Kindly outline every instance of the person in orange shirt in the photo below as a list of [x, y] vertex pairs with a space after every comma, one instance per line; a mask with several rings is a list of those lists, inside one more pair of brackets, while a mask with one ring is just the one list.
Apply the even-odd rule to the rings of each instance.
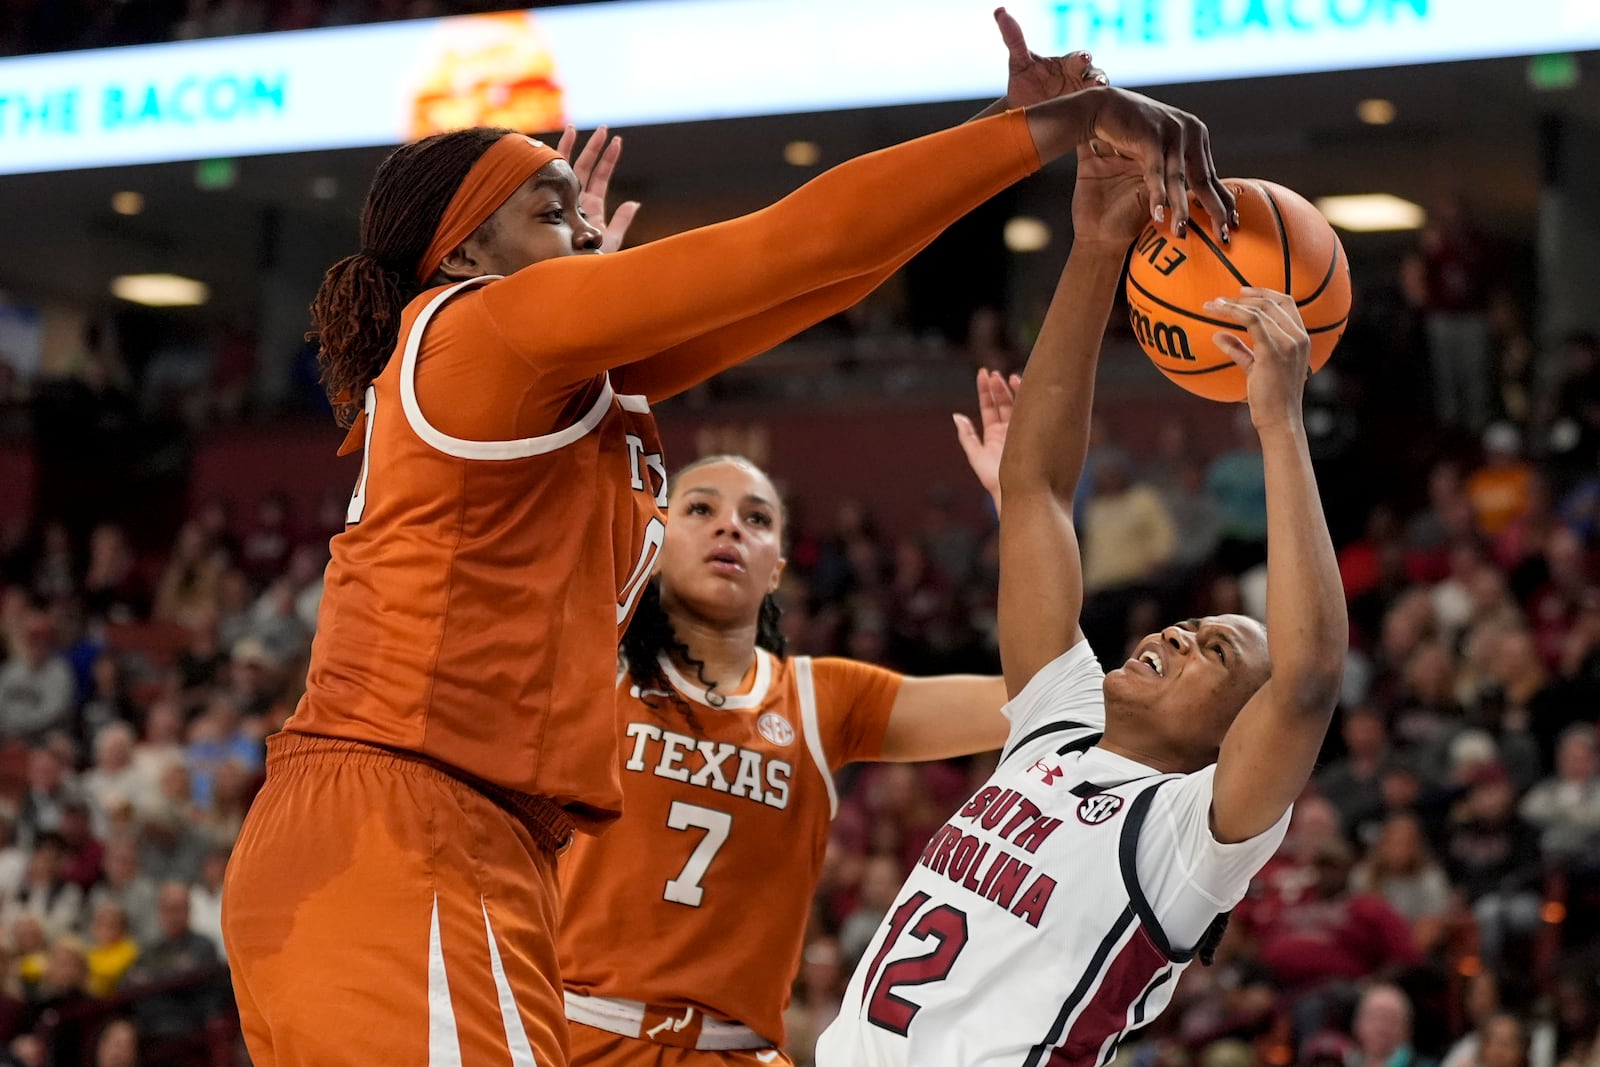
[[[563, 922], [558, 943], [575, 1067], [637, 1067], [786, 1063], [784, 1013], [803, 947], [807, 919], [838, 801], [833, 774], [850, 762], [933, 760], [999, 748], [1006, 736], [1004, 679], [969, 675], [914, 678], [846, 658], [787, 657], [774, 593], [783, 569], [784, 508], [768, 476], [746, 458], [718, 455], [694, 461], [675, 476], [660, 567], [622, 641], [624, 669], [616, 688], [625, 815], [606, 835], [578, 840], [560, 864]], [[959, 433], [972, 465], [998, 505], [998, 464], [1012, 396], [1000, 374], [979, 372], [983, 432], [959, 416]]]
[[392, 1063], [562, 1065], [567, 1055], [557, 951], [556, 857], [578, 831], [599, 832], [621, 807], [614, 687], [615, 650], [665, 540], [663, 459], [650, 407], [857, 301], [963, 214], [1048, 161], [1091, 140], [1144, 166], [1156, 220], [1183, 228], [1190, 188], [1213, 213], [1230, 210], [1198, 119], [1132, 93], [1096, 86], [845, 162], [764, 211], [614, 254], [599, 255], [603, 231], [580, 212], [581, 183], [558, 151], [515, 131], [478, 128], [443, 133], [397, 150], [379, 168], [362, 213], [362, 250], [331, 267], [312, 307], [326, 387], [364, 460], [341, 534], [334, 537], [304, 697], [283, 731], [269, 742], [267, 777], [240, 834], [224, 886], [224, 936], [247, 1045], [257, 1066]]
[[1490, 426], [1483, 435], [1484, 463], [1467, 478], [1465, 490], [1480, 530], [1488, 537], [1495, 537], [1528, 513], [1532, 501], [1534, 474], [1532, 466], [1521, 457], [1521, 434], [1510, 423], [1500, 422]]

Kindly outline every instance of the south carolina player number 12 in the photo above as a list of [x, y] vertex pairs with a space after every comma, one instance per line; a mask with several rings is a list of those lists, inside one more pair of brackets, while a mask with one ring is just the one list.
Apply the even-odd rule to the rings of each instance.
[[911, 935], [926, 942], [931, 939], [937, 943], [930, 951], [919, 956], [898, 960], [884, 968], [880, 977], [877, 971], [912, 919], [931, 898], [920, 891], [904, 902], [892, 915], [888, 932], [867, 973], [864, 986], [872, 991], [867, 995], [867, 1016], [870, 1023], [905, 1037], [921, 1005], [896, 994], [895, 989], [941, 981], [947, 977], [968, 940], [967, 913], [952, 906], [943, 904], [926, 911], [910, 930]]

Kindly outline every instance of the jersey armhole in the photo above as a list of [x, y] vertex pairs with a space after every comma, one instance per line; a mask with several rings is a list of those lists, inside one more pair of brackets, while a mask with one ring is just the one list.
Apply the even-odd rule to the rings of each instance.
[[795, 675], [796, 687], [800, 704], [802, 729], [808, 751], [817, 770], [824, 782], [829, 802], [830, 820], [837, 815], [838, 797], [829, 762], [824, 748], [817, 706], [812, 660], [810, 656], [795, 656], [789, 660]]
[[1142, 888], [1137, 872], [1137, 855], [1138, 841], [1157, 791], [1165, 785], [1176, 780], [1176, 776], [1164, 777], [1143, 789], [1132, 801], [1122, 829], [1119, 845], [1119, 864], [1121, 876], [1133, 910], [1141, 925], [1154, 944], [1171, 963], [1186, 964], [1195, 957], [1196, 949], [1175, 950]]

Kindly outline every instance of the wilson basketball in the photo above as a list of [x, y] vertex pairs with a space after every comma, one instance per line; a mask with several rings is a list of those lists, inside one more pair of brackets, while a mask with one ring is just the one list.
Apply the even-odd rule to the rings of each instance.
[[1352, 300], [1347, 258], [1332, 227], [1311, 203], [1287, 188], [1260, 179], [1224, 179], [1236, 199], [1241, 225], [1230, 228], [1231, 243], [1222, 245], [1213, 222], [1198, 203], [1191, 203], [1191, 220], [1184, 238], [1176, 238], [1168, 228], [1149, 224], [1132, 247], [1126, 285], [1131, 324], [1140, 346], [1159, 370], [1183, 389], [1212, 400], [1235, 402], [1246, 399], [1245, 373], [1211, 340], [1217, 330], [1232, 331], [1249, 343], [1246, 328], [1207, 315], [1202, 306], [1212, 298], [1237, 296], [1242, 285], [1273, 289], [1293, 295], [1312, 341], [1311, 370], [1323, 367], [1344, 332]]

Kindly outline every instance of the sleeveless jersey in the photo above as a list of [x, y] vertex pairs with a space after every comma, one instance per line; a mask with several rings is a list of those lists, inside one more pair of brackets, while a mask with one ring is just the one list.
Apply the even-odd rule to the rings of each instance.
[[[1044, 719], [1019, 720], [1013, 708], [1026, 702], [1037, 678], [1008, 706], [1013, 736], [990, 780], [931, 839], [851, 977], [838, 1018], [819, 1041], [817, 1061], [830, 1067], [980, 1067], [1097, 1067], [1109, 1061], [1123, 1034], [1155, 1018], [1166, 1006], [1194, 951], [1169, 943], [1137, 864], [1141, 834], [1147, 831], [1157, 797], [1203, 775], [1209, 808], [1209, 770], [1190, 776], [1163, 774], [1094, 748], [1104, 729], [1102, 673], [1083, 643], [1042, 671], [1077, 674], [1071, 701]], [[1277, 830], [1247, 843], [1263, 863], [1282, 834]], [[1204, 923], [1242, 897], [1250, 876], [1241, 874], [1232, 900], [1216, 900]]]
[[602, 837], [579, 837], [558, 865], [564, 907], [559, 949], [563, 981], [572, 993], [634, 1000], [679, 1010], [692, 1007], [710, 1016], [743, 1024], [777, 1045], [784, 1040], [782, 1016], [799, 963], [809, 911], [837, 801], [832, 771], [851, 761], [876, 758], [901, 676], [844, 659], [779, 658], [759, 649], [750, 690], [711, 708], [700, 688], [663, 659], [665, 672], [688, 706], [659, 693], [641, 693], [625, 673], [617, 684], [625, 816]]
[[652, 566], [665, 529], [658, 506], [665, 502], [665, 471], [654, 421], [644, 397], [615, 394], [604, 373], [583, 385], [577, 420], [544, 436], [504, 441], [468, 441], [446, 435], [429, 422], [415, 388], [418, 357], [430, 321], [448, 299], [473, 299], [483, 277], [428, 294], [408, 308], [400, 348], [364, 396], [364, 462], [342, 532], [333, 538], [305, 695], [286, 729], [414, 751], [511, 790], [548, 796], [566, 808], [580, 828], [596, 829], [620, 809], [613, 689], [616, 643]]

